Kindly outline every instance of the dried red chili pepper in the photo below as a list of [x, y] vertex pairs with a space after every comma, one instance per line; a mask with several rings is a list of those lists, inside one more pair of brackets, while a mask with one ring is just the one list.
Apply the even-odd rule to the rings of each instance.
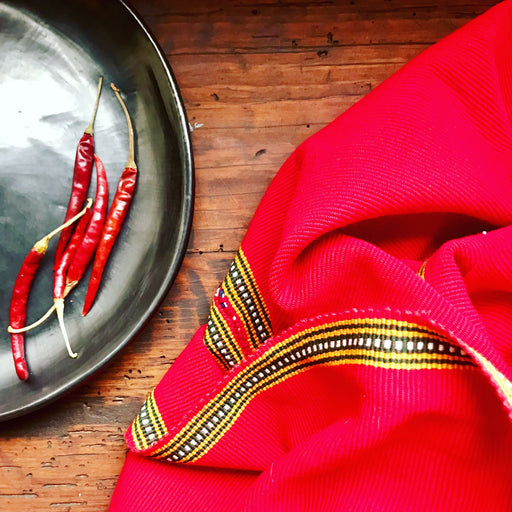
[[82, 241], [92, 215], [91, 209], [87, 208], [85, 213], [78, 224], [71, 238], [69, 243], [60, 260], [54, 274], [54, 306], [56, 310], [60, 326], [69, 356], [73, 358], [77, 355], [71, 348], [65, 327], [63, 318], [64, 304], [64, 299], [67, 294], [73, 287], [66, 287], [66, 272]]
[[[16, 373], [21, 380], [26, 380], [29, 374], [24, 354], [24, 337], [22, 329], [24, 325], [26, 317], [26, 309], [29, 292], [36, 272], [43, 257], [48, 247], [49, 240], [64, 229], [65, 229], [85, 214], [86, 208], [79, 213], [38, 241], [32, 248], [26, 257], [20, 269], [14, 285], [10, 308], [10, 324], [7, 331], [11, 334], [11, 343]], [[90, 208], [90, 201], [87, 206]]]
[[53, 292], [54, 298], [63, 298], [67, 295], [66, 290], [66, 274], [70, 264], [74, 257], [83, 239], [92, 214], [91, 208], [86, 208], [86, 212], [80, 220], [76, 228], [64, 253], [61, 258], [57, 267], [54, 273], [54, 290]]
[[108, 204], [108, 183], [105, 168], [100, 158], [94, 154], [97, 173], [97, 187], [96, 198], [91, 218], [86, 231], [78, 234], [76, 243], [73, 235], [55, 273], [54, 286], [54, 304], [62, 334], [71, 357], [77, 357], [71, 349], [64, 320], [64, 298], [79, 282], [92, 258], [99, 242]]
[[[54, 296], [65, 298], [78, 282], [71, 284], [66, 281], [66, 272], [72, 259], [82, 240], [86, 229], [91, 217], [91, 210], [90, 206], [86, 206], [86, 211], [75, 230], [54, 274]], [[17, 329], [8, 326], [8, 331], [13, 334], [20, 334], [36, 328], [47, 320], [55, 310], [55, 305], [51, 305], [53, 306], [39, 319], [35, 322], [27, 326]]]
[[112, 248], [129, 208], [135, 188], [137, 177], [137, 168], [134, 158], [134, 136], [132, 123], [126, 106], [119, 93], [119, 89], [113, 84], [110, 85], [122, 107], [126, 117], [129, 135], [129, 152], [128, 161], [120, 179], [113, 201], [103, 228], [100, 241], [97, 249], [90, 280], [86, 296], [82, 315], [85, 316], [89, 311], [96, 296], [104, 269], [107, 260]]
[[[66, 212], [65, 221], [72, 217], [81, 209], [86, 197], [91, 178], [94, 150], [94, 133], [93, 129], [100, 96], [103, 78], [100, 76], [99, 80], [95, 105], [91, 122], [84, 132], [78, 144], [76, 152], [72, 185], [72, 189]], [[54, 268], [56, 268], [61, 257], [71, 236], [72, 230], [67, 229], [62, 232], [56, 249], [55, 258], [55, 264]]]
[[76, 252], [69, 266], [66, 279], [66, 286], [74, 287], [82, 277], [94, 255], [95, 250], [99, 243], [108, 205], [108, 184], [106, 172], [103, 164], [100, 158], [96, 155], [94, 155], [97, 173], [97, 188], [95, 202], [91, 220], [79, 248]]
[[[38, 241], [32, 248], [26, 257], [22, 265], [15, 282], [11, 303], [10, 312], [10, 326], [14, 328], [18, 328], [23, 326], [26, 318], [26, 305], [30, 288], [37, 269], [47, 249], [47, 245]], [[24, 354], [24, 335], [20, 333], [11, 333], [11, 343], [16, 373], [21, 380], [26, 380], [29, 375]]]
[[87, 214], [82, 218], [56, 268], [54, 275], [54, 305], [37, 322], [16, 331], [23, 332], [30, 330], [42, 324], [56, 309], [55, 299], [64, 299], [74, 287], [78, 284], [91, 260], [100, 238], [108, 203], [108, 184], [106, 172], [103, 164], [97, 155], [93, 155], [96, 159], [97, 179], [97, 191], [92, 214], [85, 218]]

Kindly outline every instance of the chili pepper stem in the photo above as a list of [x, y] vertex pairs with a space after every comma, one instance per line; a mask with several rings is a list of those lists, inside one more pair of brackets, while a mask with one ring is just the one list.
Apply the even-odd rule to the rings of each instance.
[[[88, 198], [85, 208], [76, 215], [60, 226], [52, 231], [34, 244], [33, 249], [35, 251], [39, 254], [44, 255], [48, 247], [49, 240], [54, 236], [67, 227], [71, 225], [83, 216], [92, 204], [92, 199]], [[49, 318], [55, 309], [55, 304], [38, 320], [32, 324], [18, 329], [12, 328], [9, 324], [7, 331], [11, 334], [17, 334], [26, 332], [37, 327]], [[71, 291], [76, 284], [71, 283], [66, 286], [65, 292], [65, 296]]]
[[[54, 303], [45, 314], [41, 318], [29, 325], [22, 328], [16, 329], [8, 325], [7, 331], [11, 334], [17, 334], [26, 332], [36, 328], [41, 325], [56, 311], [56, 307]], [[74, 288], [78, 283], [78, 280], [73, 282], [67, 282], [64, 292], [64, 297], [66, 297]]]
[[38, 241], [34, 244], [33, 249], [39, 254], [44, 255], [46, 252], [50, 238], [48, 235]]
[[58, 319], [61, 330], [66, 346], [68, 353], [71, 358], [75, 358], [79, 355], [74, 352], [71, 348], [64, 321], [64, 299], [54, 299], [54, 303], [57, 314]]
[[122, 98], [121, 98], [119, 89], [112, 83], [110, 85], [122, 107], [125, 114], [128, 126], [129, 136], [129, 150], [128, 161], [125, 167], [129, 167], [135, 169], [137, 168], [135, 163], [134, 152], [134, 133], [132, 124], [130, 116], [127, 108]]
[[65, 291], [64, 293], [66, 297], [68, 293], [77, 285], [79, 281], [75, 280], [76, 281], [71, 281], [67, 280], [66, 282]]
[[102, 86], [103, 78], [103, 76], [100, 76], [98, 81], [98, 85], [96, 99], [93, 114], [90, 123], [84, 132], [85, 133], [89, 135], [93, 136], [94, 132], [94, 126], [95, 118], [97, 113]]
[[50, 239], [64, 229], [71, 225], [82, 217], [86, 213], [87, 209], [91, 207], [92, 203], [93, 202], [91, 198], [88, 198], [86, 206], [76, 215], [60, 226], [52, 231], [40, 240], [34, 245], [34, 249], [39, 252], [39, 247], [47, 246]]
[[8, 326], [7, 331], [12, 334], [24, 333], [37, 327], [43, 323], [52, 315], [55, 310], [55, 305], [53, 305], [40, 319], [33, 323], [27, 326], [22, 327], [24, 328], [15, 329], [10, 326]]

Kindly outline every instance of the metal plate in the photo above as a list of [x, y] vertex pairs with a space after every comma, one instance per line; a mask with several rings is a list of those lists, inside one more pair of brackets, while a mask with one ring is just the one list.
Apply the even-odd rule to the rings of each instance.
[[[117, 0], [73, 0], [61, 1], [17, 0], [0, 3], [0, 156], [0, 283], [0, 421], [18, 416], [51, 401], [101, 367], [137, 333], [157, 307], [173, 280], [184, 255], [191, 222], [193, 203], [193, 169], [188, 125], [176, 83], [163, 55], [144, 25], [127, 5]], [[69, 197], [76, 146], [90, 119], [99, 75], [103, 75], [105, 80], [95, 127], [96, 152], [102, 159], [107, 170], [111, 200], [127, 159], [128, 139], [125, 117], [108, 83], [113, 82], [121, 89], [132, 117], [136, 134], [136, 159], [139, 169], [138, 183], [130, 211], [111, 254], [96, 302], [86, 318], [81, 315], [89, 273], [66, 302], [66, 322], [72, 346], [80, 354], [76, 360], [68, 358], [55, 317], [26, 336], [26, 353], [31, 377], [25, 382], [19, 381], [14, 371], [9, 336], [6, 331], [11, 294], [16, 275], [23, 260], [33, 243], [62, 222]], [[29, 301], [27, 323], [37, 319], [52, 303], [54, 238], [34, 282]], [[94, 175], [89, 195], [95, 195]]]

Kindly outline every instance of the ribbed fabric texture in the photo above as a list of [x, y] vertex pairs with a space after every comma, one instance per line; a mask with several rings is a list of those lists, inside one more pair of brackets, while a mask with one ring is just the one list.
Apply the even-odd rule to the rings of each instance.
[[507, 0], [426, 51], [300, 147], [287, 159], [263, 198], [240, 249], [214, 299], [207, 324], [202, 326], [147, 400], [125, 436], [130, 451], [112, 499], [110, 511], [227, 511], [240, 512], [335, 511], [511, 511], [512, 503], [512, 2]]

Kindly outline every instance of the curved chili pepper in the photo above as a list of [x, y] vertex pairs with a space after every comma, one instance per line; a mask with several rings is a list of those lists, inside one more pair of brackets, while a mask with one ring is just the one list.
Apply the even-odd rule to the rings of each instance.
[[[72, 217], [81, 209], [86, 197], [91, 178], [94, 150], [94, 137], [93, 128], [99, 101], [103, 77], [100, 76], [99, 81], [95, 105], [91, 122], [84, 132], [78, 144], [75, 157], [74, 170], [71, 195], [69, 200], [65, 217], [65, 221]], [[55, 257], [55, 270], [70, 238], [72, 233], [72, 229], [67, 229], [62, 231], [56, 250]]]
[[[55, 276], [54, 287], [54, 303], [60, 327], [69, 355], [74, 358], [78, 355], [71, 349], [64, 319], [64, 296], [79, 282], [91, 259], [98, 244], [105, 217], [108, 201], [108, 185], [105, 168], [99, 157], [94, 155], [97, 172], [97, 188], [96, 199], [91, 220], [79, 243], [73, 246], [73, 236], [62, 258]], [[68, 255], [71, 249], [73, 253], [70, 260]], [[68, 276], [65, 277], [66, 270], [69, 265]]]
[[101, 234], [101, 238], [95, 256], [93, 267], [82, 313], [83, 317], [87, 314], [93, 303], [97, 293], [106, 262], [128, 211], [135, 189], [137, 178], [137, 167], [134, 160], [134, 135], [131, 120], [127, 109], [115, 85], [111, 83], [111, 86], [122, 107], [125, 114], [128, 126], [129, 138], [129, 155], [127, 164], [122, 174], [111, 206]]
[[9, 319], [10, 323], [8, 330], [11, 335], [11, 344], [15, 367], [18, 377], [22, 380], [26, 380], [29, 375], [24, 353], [24, 334], [18, 330], [23, 328], [26, 317], [26, 309], [29, 293], [35, 274], [44, 255], [47, 251], [49, 240], [58, 233], [69, 226], [79, 218], [85, 214], [85, 209], [51, 232], [36, 243], [29, 252], [24, 261], [17, 276], [14, 286], [11, 301]]
[[[54, 298], [62, 296], [64, 299], [77, 283], [71, 285], [66, 282], [66, 272], [70, 262], [73, 258], [75, 252], [82, 240], [89, 221], [91, 217], [91, 209], [88, 203], [85, 209], [85, 212], [78, 225], [55, 272], [54, 281]], [[47, 320], [55, 310], [55, 304], [39, 319], [30, 325], [14, 329], [12, 325], [8, 327], [8, 331], [12, 334], [20, 334], [36, 328]]]
[[[11, 301], [10, 312], [10, 327], [17, 328], [23, 327], [26, 317], [26, 306], [30, 288], [35, 274], [48, 246], [38, 241], [32, 248], [26, 257], [21, 267], [15, 282]], [[21, 380], [26, 380], [29, 374], [24, 354], [24, 335], [21, 333], [11, 333], [11, 343], [16, 373]]]
[[136, 184], [137, 172], [136, 168], [126, 167], [123, 172], [107, 218], [101, 235], [101, 239], [97, 249], [89, 284], [82, 313], [83, 317], [87, 314], [91, 307], [97, 293], [105, 265], [128, 210]]
[[79, 247], [74, 256], [68, 268], [66, 280], [66, 287], [74, 287], [82, 277], [90, 262], [99, 243], [108, 205], [108, 184], [106, 172], [103, 164], [100, 158], [96, 155], [94, 155], [96, 165], [97, 177], [97, 188], [95, 202], [91, 220]]
[[54, 289], [53, 293], [54, 299], [64, 299], [67, 294], [66, 291], [66, 273], [70, 264], [82, 242], [83, 238], [92, 215], [91, 208], [86, 208], [86, 212], [80, 220], [74, 232], [66, 249], [59, 262], [54, 274]]
[[74, 352], [71, 348], [64, 322], [64, 298], [72, 287], [66, 287], [66, 272], [70, 263], [73, 258], [83, 239], [87, 227], [92, 214], [90, 208], [87, 208], [85, 213], [76, 228], [71, 238], [69, 243], [60, 259], [54, 274], [54, 304], [57, 314], [60, 328], [70, 357], [75, 358], [78, 354]]

